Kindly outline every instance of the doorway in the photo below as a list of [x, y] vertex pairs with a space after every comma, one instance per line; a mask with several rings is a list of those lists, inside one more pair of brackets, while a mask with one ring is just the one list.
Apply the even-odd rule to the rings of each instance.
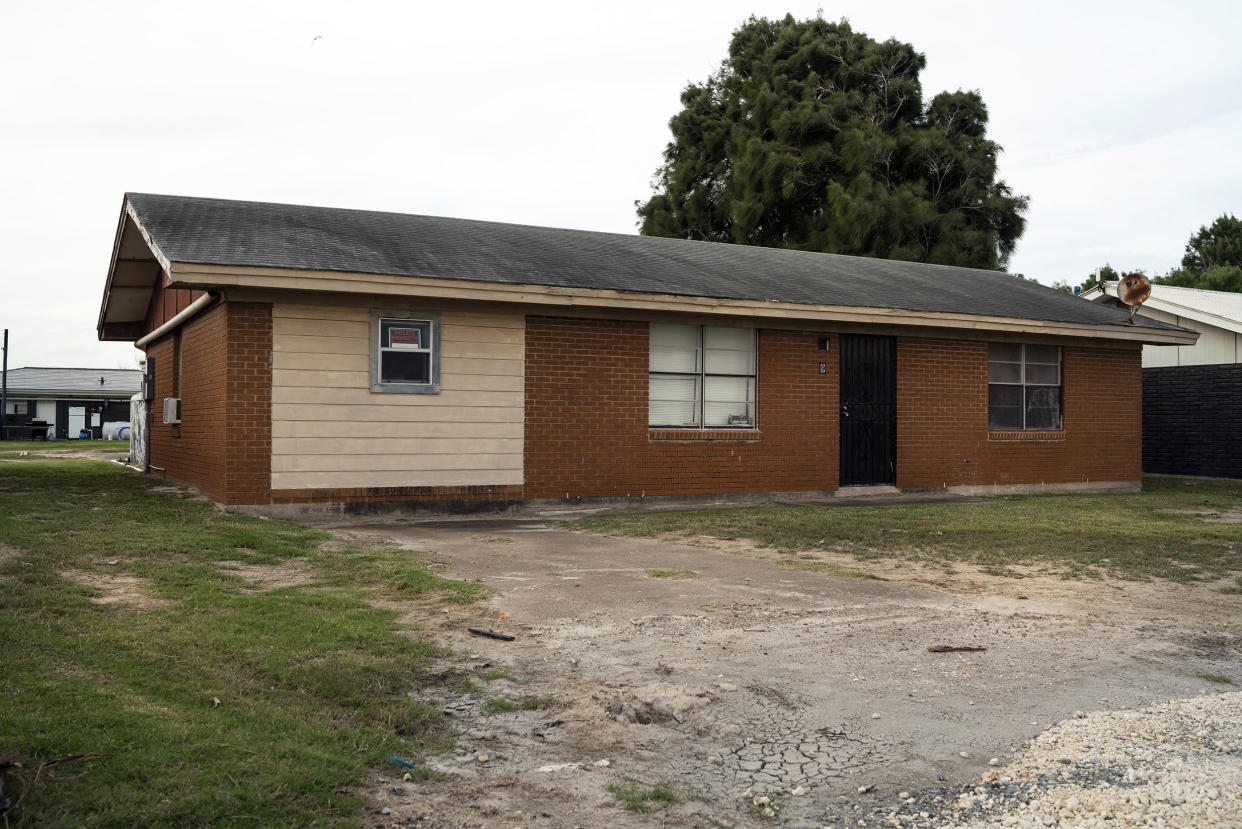
[[895, 337], [841, 334], [840, 339], [840, 486], [868, 486], [895, 485], [896, 433], [896, 341]]
[[78, 438], [81, 431], [85, 428], [86, 422], [86, 411], [85, 407], [70, 406], [68, 409], [67, 430], [67, 435], [69, 439], [74, 439]]

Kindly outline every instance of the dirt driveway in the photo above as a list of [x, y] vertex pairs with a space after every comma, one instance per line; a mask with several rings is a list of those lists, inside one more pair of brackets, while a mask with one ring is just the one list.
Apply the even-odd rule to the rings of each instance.
[[[481, 580], [497, 592], [485, 605], [460, 610], [410, 611], [403, 621], [451, 648], [486, 680], [477, 694], [440, 701], [459, 723], [459, 746], [436, 765], [445, 776], [426, 782], [403, 782], [398, 766], [366, 790], [385, 826], [610, 826], [877, 825], [875, 815], [905, 794], [930, 808], [998, 762], [1004, 765], [1027, 740], [1078, 711], [1128, 708], [1220, 690], [1199, 674], [1242, 677], [1242, 628], [1237, 599], [1204, 586], [992, 577], [964, 568], [954, 576], [902, 562], [864, 565], [883, 581], [779, 569], [760, 551], [732, 542], [713, 549], [655, 540], [605, 537], [560, 529], [540, 520], [514, 519], [350, 526], [345, 532], [385, 536], [408, 548], [428, 551], [450, 577]], [[635, 783], [691, 798], [641, 814], [622, 810], [605, 786]], [[513, 642], [472, 636], [467, 626], [511, 634]], [[978, 647], [986, 651], [931, 653], [936, 645]], [[497, 697], [518, 701], [519, 711], [495, 711]]]

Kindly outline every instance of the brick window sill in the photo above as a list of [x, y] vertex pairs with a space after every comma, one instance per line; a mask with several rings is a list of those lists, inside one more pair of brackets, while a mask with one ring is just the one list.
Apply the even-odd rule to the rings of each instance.
[[754, 429], [649, 429], [648, 433], [649, 441], [654, 442], [757, 442], [762, 440], [762, 433]]
[[1066, 440], [1065, 430], [1028, 431], [1010, 430], [1008, 431], [988, 431], [988, 442], [1062, 442]]

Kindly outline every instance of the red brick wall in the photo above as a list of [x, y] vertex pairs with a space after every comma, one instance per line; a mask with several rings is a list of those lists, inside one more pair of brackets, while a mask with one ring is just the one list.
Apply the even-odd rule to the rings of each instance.
[[221, 303], [199, 314], [181, 327], [181, 425], [164, 424], [163, 419], [163, 399], [175, 396], [176, 361], [174, 343], [176, 333], [169, 333], [147, 347], [147, 356], [155, 361], [155, 382], [150, 434], [150, 465], [165, 469], [169, 478], [192, 484], [216, 501], [225, 501], [225, 479], [227, 447], [224, 430], [228, 411], [226, 389], [226, 359], [227, 305]]
[[270, 472], [271, 323], [270, 304], [220, 302], [181, 325], [181, 425], [163, 423], [163, 398], [175, 396], [175, 333], [170, 333], [147, 346], [147, 355], [155, 360], [155, 385], [150, 434], [150, 465], [165, 469], [169, 478], [192, 484], [215, 501], [226, 504], [265, 503], [269, 498]]
[[270, 496], [271, 467], [272, 325], [271, 304], [233, 302], [228, 304], [227, 398], [229, 403], [229, 416], [226, 432], [228, 451], [227, 461], [226, 504], [266, 503]]
[[990, 433], [987, 426], [987, 343], [899, 337], [898, 344], [898, 438], [897, 485], [902, 488], [1114, 481], [1138, 481], [1141, 476], [1141, 353], [1139, 348], [1063, 348], [1063, 429], [1053, 433]]
[[[480, 500], [832, 490], [838, 485], [838, 338], [833, 335], [829, 351], [819, 349], [820, 334], [760, 329], [758, 337], [758, 430], [654, 430], [647, 428], [647, 323], [530, 316], [526, 332], [525, 486], [502, 487], [429, 487], [270, 491], [272, 321], [268, 304], [220, 303], [183, 325], [182, 425], [162, 424], [162, 399], [173, 394], [173, 336], [169, 334], [147, 348], [157, 367], [151, 432], [151, 462], [224, 504]], [[1063, 348], [1063, 429], [1055, 433], [995, 434], [987, 429], [987, 344], [980, 342], [898, 337], [898, 486], [904, 488], [1139, 480], [1141, 473], [1141, 361], [1139, 348]]]
[[[819, 350], [817, 334], [768, 330], [759, 331], [758, 428], [757, 432], [647, 429], [647, 324], [528, 316], [526, 344], [526, 498], [818, 490], [838, 486], [838, 339], [833, 335], [829, 352]], [[1139, 348], [1064, 348], [1063, 429], [1054, 433], [991, 433], [988, 429], [986, 342], [898, 337], [897, 486], [905, 488], [1140, 480], [1141, 472], [1141, 364]], [[827, 362], [827, 375], [817, 374], [820, 361]]]
[[[837, 484], [837, 364], [819, 346], [816, 334], [767, 330], [759, 331], [758, 430], [649, 430], [647, 424], [648, 367], [648, 327], [646, 323], [528, 316], [526, 342], [525, 495], [529, 498], [542, 498], [811, 490], [834, 489]], [[818, 374], [819, 362], [828, 362], [828, 374]]]

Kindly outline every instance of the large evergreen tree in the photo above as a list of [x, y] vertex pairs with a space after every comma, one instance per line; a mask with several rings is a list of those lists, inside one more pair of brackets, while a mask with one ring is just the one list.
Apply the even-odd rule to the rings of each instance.
[[734, 33], [726, 61], [705, 83], [688, 85], [681, 97], [684, 108], [669, 121], [672, 132], [650, 201], [637, 204], [643, 234], [800, 249], [986, 268], [1004, 267], [1024, 229], [1027, 200], [996, 179], [999, 146], [986, 137], [987, 110], [978, 92], [940, 93], [925, 107], [918, 75], [926, 61], [912, 46], [892, 39], [881, 43], [851, 29], [847, 22], [797, 21], [788, 16], [778, 21], [752, 17]]
[[1231, 214], [1220, 215], [1210, 226], [1203, 226], [1188, 240], [1180, 268], [1153, 281], [1163, 284], [1219, 291], [1242, 292], [1242, 221]]
[[1242, 221], [1231, 214], [1222, 214], [1209, 226], [1201, 226], [1198, 232], [1191, 236], [1187, 244], [1181, 265], [1183, 269], [1204, 273], [1214, 267], [1221, 266], [1242, 266]]

